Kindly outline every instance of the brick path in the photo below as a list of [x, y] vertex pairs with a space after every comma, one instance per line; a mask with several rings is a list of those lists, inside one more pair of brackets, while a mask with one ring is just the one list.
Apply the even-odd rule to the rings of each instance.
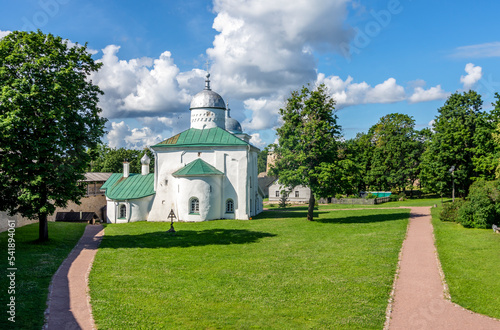
[[48, 307], [46, 313], [46, 322], [44, 328], [49, 330], [94, 329], [95, 327], [88, 295], [88, 276], [96, 253], [104, 232], [102, 225], [88, 225], [84, 233], [78, 243], [58, 269], [53, 278], [48, 297]]

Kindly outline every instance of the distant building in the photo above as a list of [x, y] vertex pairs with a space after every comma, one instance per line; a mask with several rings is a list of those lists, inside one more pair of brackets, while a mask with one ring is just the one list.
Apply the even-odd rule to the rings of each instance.
[[280, 184], [277, 179], [274, 183], [269, 186], [269, 202], [276, 202], [280, 201], [283, 196], [285, 190], [288, 195], [287, 200], [292, 203], [308, 203], [310, 198], [311, 190], [307, 187], [299, 185], [294, 187], [290, 189]]

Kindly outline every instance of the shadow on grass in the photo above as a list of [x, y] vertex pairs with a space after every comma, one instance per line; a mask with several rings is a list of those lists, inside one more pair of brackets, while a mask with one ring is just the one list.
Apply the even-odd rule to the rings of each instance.
[[[267, 219], [277, 219], [284, 218], [288, 219], [301, 218], [307, 218], [307, 207], [305, 210], [297, 208], [287, 208], [285, 209], [275, 209], [265, 210], [257, 215], [252, 217], [252, 220]], [[317, 218], [319, 214], [328, 213], [328, 211], [321, 212], [323, 211], [314, 210], [314, 217]]]
[[375, 214], [356, 216], [355, 215], [351, 216], [333, 217], [317, 219], [316, 221], [320, 223], [327, 223], [346, 224], [359, 223], [363, 224], [370, 223], [390, 221], [400, 220], [404, 220], [409, 218], [409, 212], [401, 212], [399, 213], [379, 214]]
[[160, 231], [141, 234], [105, 236], [99, 248], [101, 249], [108, 248], [165, 248], [180, 247], [185, 248], [198, 246], [217, 245], [243, 244], [254, 243], [263, 238], [276, 236], [276, 234], [247, 230], [226, 229], [211, 229], [202, 231], [186, 230], [180, 230], [175, 233], [171, 233], [164, 231]]

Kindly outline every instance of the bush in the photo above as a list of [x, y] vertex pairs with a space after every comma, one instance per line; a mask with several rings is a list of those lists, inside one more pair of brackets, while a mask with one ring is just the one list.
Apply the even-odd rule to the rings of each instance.
[[343, 195], [339, 193], [338, 192], [335, 196], [336, 199], [342, 199], [343, 197]]
[[458, 213], [458, 220], [464, 227], [479, 228], [491, 228], [500, 214], [500, 181], [489, 181], [479, 180], [472, 184], [469, 191], [468, 200], [460, 209]]
[[458, 221], [458, 212], [460, 208], [464, 205], [464, 201], [461, 199], [457, 199], [453, 202], [447, 203], [443, 205], [443, 209], [440, 214], [440, 217], [441, 221], [454, 221], [452, 222]]
[[377, 195], [370, 193], [364, 198], [369, 199], [373, 199], [377, 198]]

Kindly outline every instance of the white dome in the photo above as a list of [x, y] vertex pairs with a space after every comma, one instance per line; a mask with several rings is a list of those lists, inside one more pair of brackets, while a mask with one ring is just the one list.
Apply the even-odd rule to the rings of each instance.
[[200, 92], [194, 96], [191, 102], [190, 106], [190, 110], [194, 109], [205, 108], [209, 108], [226, 109], [226, 105], [224, 100], [218, 93], [214, 92], [210, 89], [210, 74], [208, 73], [206, 77], [205, 83], [205, 89]]
[[211, 108], [226, 109], [225, 102], [221, 96], [217, 93], [210, 90], [205, 89], [200, 92], [194, 96], [192, 100], [190, 105], [190, 109], [207, 108]]

